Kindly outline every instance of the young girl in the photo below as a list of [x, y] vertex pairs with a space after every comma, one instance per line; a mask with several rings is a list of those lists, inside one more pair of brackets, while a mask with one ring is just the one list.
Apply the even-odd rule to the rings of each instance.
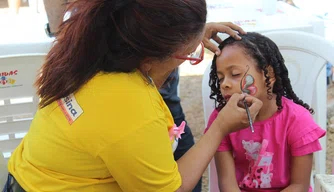
[[225, 192], [254, 191], [268, 191], [299, 192], [312, 191], [310, 184], [310, 177], [312, 168], [313, 152], [321, 150], [319, 139], [326, 134], [312, 119], [313, 109], [296, 96], [293, 90], [288, 77], [288, 72], [278, 48], [274, 42], [268, 38], [257, 33], [248, 33], [240, 40], [236, 40], [230, 37], [223, 41], [220, 46], [222, 54], [214, 57], [210, 74], [211, 98], [215, 100], [216, 108], [212, 113], [208, 123], [208, 128], [217, 116], [219, 110], [225, 106], [232, 94], [244, 92], [260, 99], [263, 103], [263, 107], [259, 112], [253, 124], [254, 132], [249, 128], [229, 134], [220, 144], [215, 157], [220, 190]]

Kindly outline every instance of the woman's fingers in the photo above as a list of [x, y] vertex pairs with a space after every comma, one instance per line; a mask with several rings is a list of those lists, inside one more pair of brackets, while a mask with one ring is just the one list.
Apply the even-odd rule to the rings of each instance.
[[238, 40], [242, 39], [241, 38], [238, 33], [242, 34], [246, 34], [246, 32], [240, 27], [230, 22], [215, 22], [213, 23], [207, 23], [205, 27], [205, 31], [203, 39], [203, 43], [205, 47], [217, 55], [221, 54], [220, 53], [220, 51], [218, 48], [214, 43], [209, 40], [212, 39], [217, 43], [219, 44], [223, 41], [218, 37], [217, 33], [225, 33], [229, 35]]
[[221, 22], [219, 23], [228, 27], [234, 31], [237, 31], [241, 34], [247, 34], [247, 32], [245, 31], [239, 26], [231, 22]]
[[255, 120], [255, 118], [262, 107], [263, 105], [262, 101], [258, 99], [255, 97], [247, 95], [245, 98], [245, 100], [248, 106], [252, 119]]

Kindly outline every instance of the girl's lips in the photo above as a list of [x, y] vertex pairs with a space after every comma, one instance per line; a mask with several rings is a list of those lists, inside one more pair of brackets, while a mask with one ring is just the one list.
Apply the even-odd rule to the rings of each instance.
[[228, 101], [230, 99], [231, 95], [225, 95], [223, 96], [226, 101]]

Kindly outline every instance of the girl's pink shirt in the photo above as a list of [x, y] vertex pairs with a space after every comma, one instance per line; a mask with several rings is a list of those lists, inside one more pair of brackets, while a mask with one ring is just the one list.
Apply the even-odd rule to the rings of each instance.
[[[217, 150], [218, 152], [229, 151], [233, 152], [236, 170], [236, 178], [240, 187], [259, 188], [284, 188], [288, 186], [290, 182], [291, 156], [303, 156], [318, 151], [322, 149], [320, 144], [319, 139], [325, 135], [326, 131], [321, 128], [316, 124], [308, 110], [303, 107], [282, 96], [282, 103], [283, 109], [277, 112], [267, 120], [256, 122], [253, 124], [255, 133], [251, 132], [250, 127], [230, 134], [223, 139]], [[218, 115], [218, 111], [214, 110], [209, 118], [208, 125], [204, 132], [206, 132]], [[266, 147], [262, 146], [265, 140], [268, 144]], [[312, 192], [311, 186], [308, 192]]]

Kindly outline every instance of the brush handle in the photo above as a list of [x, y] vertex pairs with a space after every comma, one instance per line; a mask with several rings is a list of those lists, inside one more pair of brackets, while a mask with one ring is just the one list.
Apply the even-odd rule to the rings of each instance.
[[246, 111], [250, 126], [251, 132], [254, 133], [254, 129], [253, 124], [250, 113], [246, 100], [243, 100], [243, 101]]

